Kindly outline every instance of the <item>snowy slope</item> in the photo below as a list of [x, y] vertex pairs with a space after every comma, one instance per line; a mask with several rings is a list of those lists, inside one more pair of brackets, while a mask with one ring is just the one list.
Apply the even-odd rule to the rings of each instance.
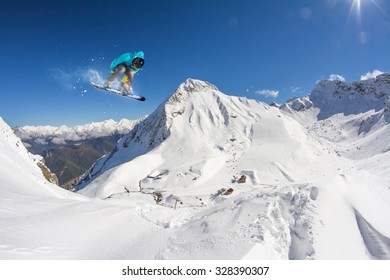
[[[84, 197], [64, 190], [46, 181], [36, 163], [36, 157], [28, 153], [20, 139], [15, 136], [11, 128], [0, 118], [0, 255], [0, 259], [76, 259], [115, 258], [118, 251], [115, 239], [120, 238], [124, 239], [126, 233], [130, 235], [135, 224], [123, 222], [129, 217], [129, 208], [108, 205], [104, 203], [91, 201]], [[143, 234], [143, 230], [148, 231], [151, 227], [148, 223], [134, 217], [134, 222], [143, 228], [133, 235]], [[106, 243], [107, 247], [100, 246], [100, 242]], [[119, 257], [123, 256], [119, 252]]]
[[[47, 194], [47, 188], [41, 187], [37, 187], [36, 185], [45, 185], [47, 184], [37, 164], [41, 158], [40, 156], [35, 156], [29, 153], [24, 146], [19, 138], [15, 136], [13, 132], [5, 122], [0, 117], [0, 148], [1, 164], [0, 175], [2, 188], [0, 189], [5, 193], [16, 193], [26, 195], [31, 194], [33, 191], [42, 194]], [[26, 187], [27, 184], [23, 182], [30, 183], [32, 179], [36, 180], [35, 186]], [[22, 183], [20, 184], [13, 184], [13, 181]]]
[[[345, 104], [334, 104], [330, 91], [337, 87], [332, 84], [306, 97], [292, 101], [277, 108], [253, 100], [225, 95], [214, 86], [206, 82], [188, 79], [153, 113], [134, 128], [131, 133], [121, 139], [114, 150], [96, 163], [90, 175], [79, 186], [78, 194], [58, 192], [47, 185], [43, 194], [36, 195], [36, 189], [30, 189], [36, 176], [18, 184], [16, 176], [9, 179], [9, 184], [35, 196], [0, 196], [0, 258], [131, 259], [390, 259], [390, 195], [387, 151], [380, 137], [387, 137], [387, 104], [379, 105], [375, 103], [377, 97], [365, 94], [355, 98], [345, 97]], [[359, 121], [378, 115], [380, 120], [359, 132]], [[359, 107], [364, 106], [359, 97], [373, 99], [369, 106], [354, 111], [345, 109], [356, 101]], [[12, 160], [14, 152], [11, 148], [9, 154], [0, 153], [4, 160]], [[357, 143], [361, 144], [359, 153], [350, 149]], [[385, 93], [388, 87], [381, 82], [377, 84]], [[314, 101], [316, 95], [325, 97], [322, 101]], [[22, 165], [23, 177], [29, 169]], [[1, 186], [0, 193], [9, 188]], [[230, 195], [224, 192], [231, 188]], [[0, 178], [3, 183], [4, 171]]]
[[[317, 85], [309, 96], [294, 99], [281, 106], [282, 111], [299, 121], [306, 129], [309, 135], [322, 145], [340, 157], [350, 160], [354, 166], [352, 170], [335, 178], [330, 184], [326, 191], [330, 197], [340, 199], [340, 195], [335, 192], [340, 192], [342, 200], [338, 205], [348, 209], [353, 207], [354, 213], [348, 213], [353, 218], [360, 233], [359, 238], [366, 248], [367, 254], [380, 259], [389, 259], [389, 248], [390, 244], [388, 222], [389, 205], [390, 167], [389, 161], [390, 139], [389, 113], [390, 87], [390, 74], [383, 74], [374, 79], [364, 80], [350, 84], [338, 81], [322, 81]], [[335, 207], [335, 203], [329, 203], [329, 209], [322, 207], [324, 213]], [[327, 248], [325, 256], [332, 258], [332, 248]], [[330, 232], [325, 232], [321, 238], [328, 241]], [[333, 233], [335, 239], [340, 238], [339, 233]], [[344, 204], [349, 203], [349, 207]]]

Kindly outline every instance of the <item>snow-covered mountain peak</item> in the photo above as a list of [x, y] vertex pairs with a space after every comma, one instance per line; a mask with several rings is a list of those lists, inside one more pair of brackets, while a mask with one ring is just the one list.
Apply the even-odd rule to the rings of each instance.
[[[126, 179], [132, 187], [137, 186], [139, 181], [151, 174], [156, 174], [169, 170], [167, 178], [167, 187], [179, 190], [195, 185], [210, 191], [217, 191], [218, 184], [208, 186], [206, 182], [214, 176], [217, 172], [221, 172], [226, 182], [234, 181], [234, 176], [240, 176], [242, 171], [235, 170], [235, 163], [240, 154], [252, 155], [250, 149], [259, 147], [268, 151], [274, 150], [265, 144], [261, 144], [262, 140], [258, 140], [267, 135], [272, 137], [271, 146], [279, 142], [289, 143], [283, 153], [296, 153], [297, 147], [306, 141], [305, 136], [298, 124], [291, 119], [282, 117], [279, 110], [257, 101], [239, 97], [225, 95], [215, 87], [205, 82], [193, 80], [187, 80], [162, 104], [149, 116], [135, 127], [129, 135], [121, 139], [112, 153], [98, 161], [91, 172], [93, 183], [86, 175], [84, 182], [76, 188], [81, 189], [88, 184], [87, 188], [81, 192], [87, 195], [103, 197], [115, 191], [123, 190], [122, 184], [111, 185], [107, 180], [108, 185], [100, 184], [106, 178], [107, 174], [121, 170], [126, 166], [133, 166], [134, 162], [146, 160], [148, 164], [138, 163], [132, 171], [130, 167], [128, 171], [132, 178]], [[264, 173], [266, 169], [276, 170], [275, 178], [286, 176], [272, 163], [268, 162], [268, 156], [264, 156]], [[304, 155], [309, 155], [313, 153], [303, 147]], [[252, 144], [256, 135], [258, 143]], [[279, 150], [274, 151], [279, 159]]]
[[389, 150], [388, 143], [390, 116], [390, 73], [379, 75], [375, 78], [350, 83], [346, 83], [341, 81], [323, 81], [319, 82], [308, 96], [293, 99], [280, 106], [280, 109], [297, 120], [318, 138], [325, 142], [329, 141], [338, 143], [337, 152], [351, 158], [370, 158], [375, 155], [380, 157]]
[[349, 83], [336, 80], [336, 81], [325, 80], [319, 82], [308, 96], [296, 98], [290, 100], [281, 106], [282, 110], [304, 111], [313, 107], [319, 110], [318, 119], [325, 119], [333, 115], [340, 113], [347, 115], [363, 113], [372, 110], [377, 112], [384, 109], [389, 111], [390, 105], [390, 74], [386, 73], [378, 76], [376, 78]]
[[[215, 86], [207, 82], [192, 79], [188, 79], [183, 83], [182, 83], [174, 93], [153, 112], [150, 116], [137, 126], [130, 135], [130, 138], [135, 139], [144, 139], [143, 144], [147, 143], [147, 148], [154, 148], [167, 138], [171, 132], [171, 128], [175, 119], [179, 119], [188, 113], [186, 110], [190, 110], [189, 114], [199, 109], [207, 107], [208, 102], [219, 97], [217, 103], [221, 103], [221, 96], [224, 96]], [[208, 114], [209, 117], [219, 113], [210, 111]]]
[[181, 107], [177, 104], [183, 103], [192, 98], [196, 98], [196, 95], [205, 94], [215, 91], [219, 91], [217, 87], [205, 81], [198, 80], [189, 78], [179, 86], [175, 92], [171, 95], [165, 103], [164, 106], [170, 111], [168, 108], [172, 107], [171, 111], [181, 111], [175, 109], [175, 106]]
[[389, 97], [390, 93], [390, 73], [386, 73], [379, 75], [375, 78], [348, 83], [336, 80], [334, 81], [325, 80], [318, 83], [312, 92], [312, 97], [317, 97], [317, 95], [323, 95], [324, 93], [331, 94], [333, 97], [341, 99], [344, 95], [350, 98], [360, 98], [364, 97], [369, 98], [375, 98], [379, 99], [385, 97]]
[[[235, 103], [242, 103], [239, 99], [235, 97], [234, 101], [229, 97], [218, 91], [217, 87], [207, 82], [192, 79], [188, 79], [179, 86], [175, 92], [150, 115], [136, 126], [129, 134], [121, 139], [112, 153], [97, 163], [93, 171], [97, 174], [130, 160], [139, 155], [152, 150], [160, 145], [165, 141], [174, 133], [173, 139], [180, 139], [181, 144], [192, 143], [189, 147], [201, 146], [205, 143], [210, 142], [206, 145], [217, 146], [216, 141], [209, 141], [211, 134], [218, 135], [218, 131], [221, 130], [219, 126], [229, 124], [229, 115], [227, 107], [231, 107]], [[239, 107], [236, 107], [232, 112], [233, 117], [239, 113]], [[190, 139], [196, 139], [195, 143], [188, 141]], [[198, 135], [204, 134], [200, 141]], [[219, 141], [223, 141], [220, 136]], [[176, 149], [178, 145], [174, 145]]]
[[189, 78], [179, 86], [177, 92], [188, 93], [197, 92], [201, 92], [199, 93], [209, 90], [214, 90], [219, 91], [217, 87], [205, 81], [194, 79]]

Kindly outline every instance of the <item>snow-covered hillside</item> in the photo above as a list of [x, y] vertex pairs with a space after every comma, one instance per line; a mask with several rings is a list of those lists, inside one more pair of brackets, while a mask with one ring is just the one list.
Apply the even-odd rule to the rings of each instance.
[[[127, 246], [126, 235], [130, 236], [141, 234], [150, 227], [148, 222], [136, 217], [136, 211], [129, 211], [128, 207], [115, 206], [97, 201], [91, 201], [87, 198], [64, 190], [57, 186], [45, 180], [38, 166], [36, 157], [27, 152], [20, 139], [15, 136], [11, 128], [0, 118], [0, 256], [0, 260], [9, 259], [93, 259], [120, 258], [124, 256], [120, 251]], [[134, 222], [142, 228], [136, 233], [132, 233], [134, 224], [127, 223], [129, 216], [133, 216]], [[120, 240], [117, 244], [116, 239]]]
[[[0, 258], [43, 258], [150, 259], [390, 259], [390, 190], [388, 148], [389, 140], [387, 98], [389, 89], [385, 75], [362, 84], [353, 92], [355, 86], [336, 82], [321, 82], [308, 97], [292, 100], [278, 108], [253, 100], [223, 94], [214, 86], [206, 82], [189, 79], [182, 84], [171, 97], [119, 141], [115, 149], [96, 163], [91, 172], [78, 187], [80, 197], [70, 193], [68, 198], [45, 199], [39, 203], [23, 198], [22, 202], [11, 196], [15, 203], [6, 210], [0, 210], [0, 241]], [[19, 203], [30, 205], [45, 218], [35, 219], [21, 217], [19, 221], [10, 220], [10, 216], [19, 213]], [[29, 243], [22, 238], [28, 234], [35, 236], [43, 234], [42, 228], [46, 229], [45, 238]], [[12, 238], [3, 230], [3, 224], [13, 232]], [[65, 225], [54, 222], [56, 218], [66, 221]], [[22, 233], [19, 225], [28, 222]], [[71, 229], [76, 229], [78, 234], [68, 234]]]
[[[48, 184], [44, 178], [41, 170], [37, 164], [41, 159], [41, 157], [30, 154], [26, 149], [19, 138], [15, 136], [11, 128], [0, 118], [0, 160], [1, 164], [0, 168], [1, 188], [2, 193], [8, 193], [13, 192], [25, 195], [29, 195], [34, 186], [28, 187], [22, 182], [31, 183], [31, 178], [35, 179], [36, 183], [44, 185]], [[46, 188], [40, 187], [42, 188], [36, 188], [37, 192], [42, 192]]]

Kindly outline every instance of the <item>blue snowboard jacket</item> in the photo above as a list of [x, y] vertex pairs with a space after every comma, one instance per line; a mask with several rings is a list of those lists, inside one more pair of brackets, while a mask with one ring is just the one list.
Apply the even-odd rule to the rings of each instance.
[[111, 71], [113, 72], [117, 66], [121, 64], [125, 64], [127, 67], [131, 67], [135, 72], [137, 72], [141, 69], [137, 68], [134, 68], [132, 64], [132, 61], [136, 58], [138, 57], [144, 59], [144, 55], [143, 51], [138, 51], [140, 52], [132, 53], [126, 53], [121, 55], [117, 58], [112, 61], [111, 66]]

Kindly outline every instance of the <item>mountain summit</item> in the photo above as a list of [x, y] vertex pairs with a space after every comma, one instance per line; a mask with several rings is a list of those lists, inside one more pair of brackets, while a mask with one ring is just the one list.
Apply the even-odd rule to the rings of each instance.
[[318, 116], [318, 119], [325, 119], [339, 113], [346, 115], [355, 115], [372, 110], [389, 112], [390, 108], [390, 74], [387, 73], [379, 75], [374, 79], [363, 80], [352, 83], [348, 83], [340, 81], [329, 81], [325, 80], [318, 83], [312, 91], [310, 95], [302, 98], [296, 98], [289, 101], [282, 106], [282, 108], [289, 108], [297, 111], [306, 110], [312, 107], [320, 109]]

